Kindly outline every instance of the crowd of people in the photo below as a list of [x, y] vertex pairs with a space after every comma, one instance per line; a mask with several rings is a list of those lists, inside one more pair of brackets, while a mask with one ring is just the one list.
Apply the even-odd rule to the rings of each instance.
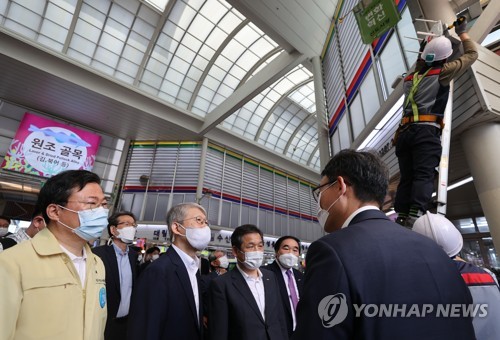
[[[143, 265], [138, 266], [138, 254], [132, 247], [137, 227], [136, 217], [131, 212], [119, 211], [110, 215], [98, 175], [84, 170], [66, 171], [51, 177], [40, 191], [32, 224], [37, 236], [27, 230], [25, 238], [14, 238], [17, 243], [0, 253], [0, 339], [89, 339], [189, 339], [239, 339], [477, 339], [494, 339], [499, 335], [500, 293], [497, 283], [489, 272], [465, 263], [457, 257], [461, 249], [461, 235], [446, 218], [428, 213], [415, 222], [415, 231], [404, 228], [390, 220], [381, 210], [388, 188], [388, 171], [382, 161], [372, 152], [344, 150], [333, 157], [322, 172], [319, 186], [312, 191], [318, 207], [318, 220], [328, 234], [311, 244], [307, 253], [305, 275], [297, 270], [301, 247], [301, 241], [292, 235], [281, 236], [275, 243], [275, 262], [263, 267], [264, 247], [262, 231], [256, 226], [248, 224], [236, 227], [231, 236], [232, 257], [236, 259], [236, 268], [229, 270], [228, 254], [220, 249], [209, 254], [210, 274], [201, 275], [199, 252], [207, 248], [212, 236], [205, 209], [197, 203], [179, 203], [167, 212], [166, 222], [171, 236], [171, 246], [160, 256], [158, 247], [147, 249]], [[101, 236], [106, 227], [110, 237], [107, 244], [92, 248], [88, 245]], [[445, 316], [434, 313], [442, 306], [464, 306]], [[395, 305], [392, 315], [373, 313], [374, 308]], [[481, 315], [472, 315], [467, 308], [481, 303]], [[427, 313], [408, 314], [407, 308], [417, 309], [427, 307]]]

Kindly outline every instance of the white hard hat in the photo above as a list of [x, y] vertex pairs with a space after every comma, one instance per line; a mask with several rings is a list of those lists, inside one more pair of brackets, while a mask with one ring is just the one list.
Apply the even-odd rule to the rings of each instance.
[[450, 258], [458, 254], [461, 250], [463, 246], [463, 240], [462, 236], [453, 223], [443, 216], [439, 214], [433, 214], [427, 211], [426, 214], [418, 218], [413, 225], [413, 231], [428, 237], [435, 241], [439, 245], [440, 245]]
[[444, 36], [440, 36], [435, 38], [434, 38], [428, 43], [426, 45], [421, 55], [422, 59], [429, 63], [446, 59], [453, 53], [452, 44], [450, 40]]

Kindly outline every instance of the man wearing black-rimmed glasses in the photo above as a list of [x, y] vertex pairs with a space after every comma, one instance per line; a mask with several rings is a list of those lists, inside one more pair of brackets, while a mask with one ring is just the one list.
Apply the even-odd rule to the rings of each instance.
[[137, 226], [136, 219], [133, 213], [125, 211], [115, 213], [108, 218], [108, 224], [107, 229], [110, 237], [107, 245], [100, 246], [92, 249], [93, 253], [99, 256], [102, 260], [106, 268], [107, 308], [108, 312], [105, 333], [105, 340], [123, 340], [126, 338], [129, 312], [131, 297], [137, 274], [137, 252], [128, 247], [134, 242]]
[[199, 260], [195, 252], [205, 249], [211, 238], [211, 233], [205, 209], [196, 203], [184, 203], [172, 207], [167, 214], [167, 223], [172, 244], [165, 254], [148, 266], [139, 276], [132, 300], [128, 337], [129, 340], [142, 339], [188, 339], [192, 340], [203, 339], [203, 308], [199, 269]]
[[[303, 291], [297, 309], [297, 326], [291, 339], [366, 339], [375, 340], [398, 339], [412, 340], [431, 339], [474, 339], [471, 317], [462, 316], [462, 309], [452, 317], [440, 317], [431, 312], [421, 317], [422, 303], [430, 306], [455, 304], [467, 306], [473, 302], [462, 279], [445, 253], [436, 245], [389, 220], [380, 209], [384, 202], [388, 185], [388, 170], [374, 153], [343, 149], [332, 158], [323, 171], [320, 186], [314, 190], [314, 196], [318, 201], [318, 221], [329, 234], [312, 243], [308, 250]], [[420, 316], [409, 313], [410, 308], [416, 307]], [[373, 312], [386, 308], [383, 314]]]

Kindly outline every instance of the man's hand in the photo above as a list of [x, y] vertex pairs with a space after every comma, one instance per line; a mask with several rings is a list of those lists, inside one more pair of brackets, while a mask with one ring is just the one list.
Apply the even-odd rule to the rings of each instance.
[[457, 19], [454, 23], [455, 30], [456, 34], [460, 36], [461, 34], [466, 32], [467, 28], [467, 20], [465, 16], [462, 16], [458, 18]]

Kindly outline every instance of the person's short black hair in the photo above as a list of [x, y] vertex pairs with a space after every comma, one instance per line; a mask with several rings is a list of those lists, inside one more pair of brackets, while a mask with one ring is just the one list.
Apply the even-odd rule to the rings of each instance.
[[8, 221], [9, 225], [11, 224], [11, 219], [8, 217], [4, 215], [0, 215], [0, 219], [4, 219], [4, 220]]
[[46, 211], [48, 206], [51, 204], [59, 204], [57, 205], [65, 206], [74, 189], [78, 191], [82, 190], [88, 183], [96, 183], [100, 185], [101, 181], [98, 175], [92, 172], [85, 170], [66, 170], [48, 179], [46, 183], [41, 188], [36, 205], [41, 210], [46, 223], [50, 222]]
[[350, 149], [345, 149], [336, 154], [328, 163], [320, 175], [328, 177], [331, 182], [336, 180], [338, 176], [342, 176], [346, 182], [352, 186], [354, 193], [359, 200], [363, 202], [367, 202], [374, 201], [378, 203], [380, 208], [382, 208], [388, 188], [388, 168], [374, 152], [368, 151], [358, 151]]
[[149, 248], [148, 248], [145, 253], [147, 254], [151, 254], [155, 251], [158, 251], [159, 254], [161, 251], [159, 247], [154, 246]]
[[108, 223], [107, 228], [109, 236], [111, 237], [112, 235], [110, 230], [111, 226], [117, 226], [118, 222], [119, 224], [118, 218], [122, 216], [129, 216], [133, 218], [135, 223], [136, 219], [135, 215], [132, 212], [126, 211], [121, 211], [114, 213], [108, 217]]
[[298, 244], [299, 250], [299, 255], [301, 251], [301, 244], [300, 240], [296, 237], [295, 236], [287, 235], [288, 236], [283, 236], [278, 239], [275, 243], [274, 248], [275, 252], [278, 252], [283, 241], [284, 241], [287, 239], [291, 239], [295, 240]]
[[236, 228], [233, 232], [231, 236], [231, 243], [232, 247], [236, 247], [236, 248], [241, 250], [242, 240], [243, 236], [247, 234], [254, 233], [258, 233], [261, 237], [263, 241], [263, 234], [261, 230], [256, 226], [251, 224], [246, 224]]

